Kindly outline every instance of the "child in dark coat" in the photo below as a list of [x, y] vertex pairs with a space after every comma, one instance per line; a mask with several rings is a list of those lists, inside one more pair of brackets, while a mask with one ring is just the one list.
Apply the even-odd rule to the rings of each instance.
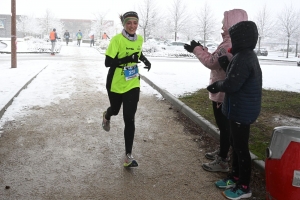
[[223, 80], [217, 81], [207, 87], [207, 90], [212, 93], [225, 92], [225, 96], [222, 109], [223, 114], [227, 117], [230, 122], [230, 140], [233, 148], [232, 163], [232, 169], [226, 178], [218, 181], [214, 184], [219, 188], [227, 189], [222, 194], [229, 199], [235, 199], [248, 198], [252, 196], [252, 193], [249, 186], [251, 174], [251, 159], [248, 144], [249, 142], [250, 126], [258, 118], [261, 108], [262, 86], [262, 73], [258, 59], [253, 50], [256, 45], [258, 37], [258, 32], [256, 24], [251, 21], [242, 21], [232, 26], [229, 30], [232, 43], [232, 47], [230, 51], [234, 58], [230, 61], [226, 62], [226, 57], [220, 57], [219, 59], [220, 65], [227, 65], [226, 78]]

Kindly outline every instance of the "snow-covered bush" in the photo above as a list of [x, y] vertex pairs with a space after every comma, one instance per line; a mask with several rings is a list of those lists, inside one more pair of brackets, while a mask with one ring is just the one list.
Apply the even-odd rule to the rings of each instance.
[[95, 43], [95, 45], [99, 48], [103, 50], [106, 50], [109, 44], [110, 40], [104, 40], [100, 39], [102, 40], [97, 40]]
[[[51, 43], [49, 40], [48, 42], [42, 39], [32, 38], [31, 39], [26, 41], [27, 43], [28, 49], [29, 51], [38, 52], [51, 52]], [[55, 45], [55, 47], [54, 51], [58, 53], [61, 49], [61, 44], [60, 40], [58, 40]]]

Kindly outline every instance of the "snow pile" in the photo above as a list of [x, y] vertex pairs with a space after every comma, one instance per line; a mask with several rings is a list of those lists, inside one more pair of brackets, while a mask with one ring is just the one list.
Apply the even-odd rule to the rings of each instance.
[[[26, 40], [18, 38], [16, 44], [17, 48], [17, 52], [51, 52], [51, 42], [48, 40], [43, 40], [43, 39], [27, 37]], [[2, 44], [6, 45], [6, 47], [0, 50], [2, 52], [11, 52], [11, 41], [9, 40], [1, 39]], [[60, 52], [62, 44], [60, 39], [59, 38], [55, 45], [55, 52]]]

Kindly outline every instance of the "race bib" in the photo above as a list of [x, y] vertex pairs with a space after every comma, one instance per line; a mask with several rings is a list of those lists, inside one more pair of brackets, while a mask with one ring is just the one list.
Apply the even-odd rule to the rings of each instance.
[[139, 76], [138, 69], [137, 65], [129, 67], [128, 66], [126, 67], [124, 67], [124, 73], [126, 81], [130, 80], [138, 76]]

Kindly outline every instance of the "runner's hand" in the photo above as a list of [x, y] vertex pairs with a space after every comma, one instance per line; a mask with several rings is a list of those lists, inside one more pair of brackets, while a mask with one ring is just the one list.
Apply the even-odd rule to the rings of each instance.
[[137, 63], [141, 63], [138, 61], [139, 59], [138, 53], [140, 52], [136, 52], [132, 54], [132, 55], [124, 57], [125, 58], [117, 59], [117, 63], [118, 65], [123, 64], [131, 63], [132, 62]]
[[131, 54], [133, 55], [127, 56], [129, 62], [134, 62], [138, 63], [139, 58], [138, 53], [140, 52], [134, 52], [136, 53]]

